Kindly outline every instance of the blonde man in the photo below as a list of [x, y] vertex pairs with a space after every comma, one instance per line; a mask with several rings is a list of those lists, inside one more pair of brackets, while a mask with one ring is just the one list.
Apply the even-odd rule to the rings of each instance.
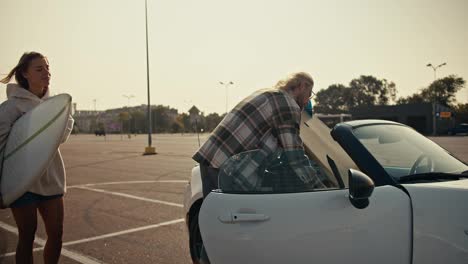
[[[323, 189], [324, 185], [311, 166], [305, 154], [302, 141], [299, 134], [301, 112], [309, 101], [312, 94], [314, 82], [311, 76], [304, 72], [299, 72], [279, 81], [274, 88], [259, 90], [241, 101], [221, 122], [193, 157], [200, 165], [204, 197], [217, 188], [219, 169], [224, 162], [232, 156], [242, 152], [256, 149], [260, 150], [253, 163], [258, 165], [263, 163], [268, 156], [281, 147], [289, 164], [301, 181], [308, 185]], [[247, 190], [256, 184], [249, 171], [239, 177], [239, 184]]]

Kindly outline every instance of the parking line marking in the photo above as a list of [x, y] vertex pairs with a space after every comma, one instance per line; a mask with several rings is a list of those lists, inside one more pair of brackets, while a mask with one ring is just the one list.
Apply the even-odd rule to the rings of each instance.
[[73, 188], [86, 187], [92, 186], [109, 185], [128, 184], [134, 184], [153, 183], [188, 183], [188, 180], [146, 180], [142, 181], [130, 181], [110, 182], [96, 183], [77, 185], [67, 186], [67, 189]]
[[159, 227], [166, 226], [179, 223], [184, 221], [184, 218], [180, 218], [182, 219], [178, 219], [161, 223], [130, 229], [107, 234], [94, 237], [77, 240], [64, 243], [62, 244], [65, 246], [73, 245], [92, 241], [108, 238], [126, 234], [137, 232], [149, 229], [157, 228]]
[[[71, 251], [64, 248], [62, 248], [61, 255], [65, 256], [74, 260], [80, 263], [87, 264], [99, 264], [104, 262], [92, 258], [88, 256]], [[17, 235], [18, 235], [17, 228], [0, 221], [0, 227], [4, 229]], [[46, 241], [42, 239], [37, 236], [35, 236], [35, 243], [36, 243], [42, 246], [42, 248], [35, 248], [34, 251], [37, 251], [42, 250], [45, 245]], [[0, 255], [0, 258], [11, 256], [15, 255], [15, 251], [11, 253], [7, 253], [7, 254]]]
[[153, 199], [146, 198], [117, 192], [108, 191], [100, 189], [85, 187], [77, 187], [75, 188], [93, 191], [118, 196], [134, 199], [144, 201], [161, 204], [178, 207], [182, 208], [184, 206], [181, 204], [175, 203]]

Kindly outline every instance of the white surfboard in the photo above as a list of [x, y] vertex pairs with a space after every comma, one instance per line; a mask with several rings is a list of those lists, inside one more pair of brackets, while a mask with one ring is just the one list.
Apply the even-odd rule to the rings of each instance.
[[71, 96], [67, 94], [62, 94], [51, 97], [23, 115], [15, 122], [8, 137], [4, 153], [2, 173], [0, 181], [2, 199], [4, 206], [8, 206], [26, 192], [38, 178], [42, 175], [49, 165], [57, 150], [62, 140], [63, 135], [67, 125], [71, 109]]

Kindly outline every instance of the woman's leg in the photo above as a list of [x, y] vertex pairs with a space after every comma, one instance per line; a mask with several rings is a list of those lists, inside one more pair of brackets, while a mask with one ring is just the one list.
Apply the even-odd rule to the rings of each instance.
[[53, 199], [49, 200], [39, 203], [38, 208], [44, 222], [47, 235], [47, 241], [44, 250], [44, 264], [57, 264], [61, 253], [63, 228], [64, 212], [63, 197]]
[[11, 208], [11, 210], [18, 228], [18, 242], [16, 250], [16, 263], [21, 264], [29, 264], [33, 263], [33, 257], [32, 253], [35, 234], [37, 226], [37, 205], [28, 205], [16, 208]]

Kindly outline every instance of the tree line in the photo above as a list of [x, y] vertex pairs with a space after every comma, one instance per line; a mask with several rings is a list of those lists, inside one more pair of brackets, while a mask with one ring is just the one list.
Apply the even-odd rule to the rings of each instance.
[[[456, 103], [455, 94], [465, 87], [466, 82], [463, 78], [453, 75], [438, 79], [409, 96], [397, 98], [397, 90], [394, 82], [368, 75], [363, 75], [350, 81], [349, 85], [333, 84], [328, 87], [317, 92], [314, 99], [314, 113], [330, 114], [349, 113], [351, 109], [364, 106], [389, 105], [396, 105], [416, 103], [430, 103], [434, 102], [452, 108], [457, 123], [468, 122], [468, 104]], [[152, 125], [152, 132], [157, 133], [180, 133], [211, 132], [220, 122], [224, 116], [217, 113], [211, 113], [206, 116], [203, 112], [191, 117], [188, 113], [178, 113], [177, 109], [161, 105], [151, 107]], [[148, 133], [147, 113], [140, 108], [123, 108], [118, 117], [122, 127], [122, 131], [126, 133]], [[99, 128], [104, 126], [97, 121], [94, 125]]]
[[[206, 132], [210, 132], [217, 126], [224, 116], [217, 113], [211, 113], [206, 116], [203, 112], [196, 116], [191, 118], [189, 114], [185, 113], [178, 113], [177, 109], [172, 108], [168, 106], [156, 105], [151, 108], [152, 130], [153, 133], [185, 133]], [[122, 132], [129, 133], [147, 133], [149, 123], [146, 111], [136, 108], [131, 108], [127, 109], [123, 109], [119, 114], [118, 119], [121, 123], [122, 127]], [[103, 125], [98, 122], [98, 126], [103, 127]]]
[[465, 87], [466, 81], [462, 78], [455, 75], [451, 75], [434, 81], [428, 86], [422, 88], [417, 92], [409, 96], [397, 98], [397, 92], [395, 83], [369, 75], [363, 75], [358, 78], [351, 80], [348, 85], [338, 84], [332, 84], [327, 88], [319, 91], [314, 99], [315, 103], [314, 107], [314, 111], [318, 113], [330, 114], [347, 113], [353, 108], [365, 106], [386, 105], [396, 105], [416, 103], [437, 103], [452, 108], [457, 122], [468, 122], [468, 104], [457, 103], [455, 96], [459, 91]]

